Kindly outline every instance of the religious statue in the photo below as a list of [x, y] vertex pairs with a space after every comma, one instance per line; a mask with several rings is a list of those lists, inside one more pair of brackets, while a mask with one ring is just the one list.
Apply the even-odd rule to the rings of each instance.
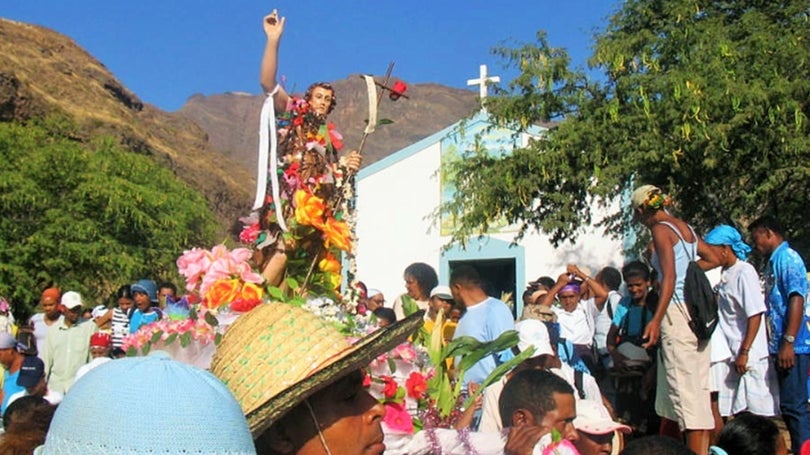
[[329, 83], [318, 82], [309, 87], [302, 99], [290, 96], [277, 81], [277, 69], [279, 44], [286, 20], [275, 10], [262, 21], [267, 40], [261, 66], [261, 84], [268, 97], [265, 107], [280, 114], [276, 116], [275, 135], [271, 140], [271, 155], [265, 164], [260, 156], [260, 176], [265, 170], [268, 178], [264, 186], [260, 179], [257, 198], [252, 217], [242, 220], [247, 223], [239, 239], [254, 246], [254, 261], [269, 285], [284, 288], [299, 287], [292, 290], [301, 296], [305, 290], [322, 295], [335, 293], [340, 284], [340, 251], [350, 251], [351, 237], [345, 206], [349, 178], [360, 168], [361, 156], [355, 150], [342, 157], [338, 155], [343, 146], [342, 136], [326, 118], [336, 105], [335, 91]]

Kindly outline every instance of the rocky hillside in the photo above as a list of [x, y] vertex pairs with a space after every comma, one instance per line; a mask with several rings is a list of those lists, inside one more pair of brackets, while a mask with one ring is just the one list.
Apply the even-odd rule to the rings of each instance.
[[98, 135], [109, 135], [131, 152], [149, 155], [159, 164], [169, 167], [179, 178], [203, 193], [224, 228], [248, 209], [252, 199], [251, 181], [253, 173], [223, 157], [210, 146], [206, 132], [186, 116], [163, 111], [142, 101], [125, 87], [99, 62], [70, 39], [49, 29], [0, 18], [0, 121], [25, 120], [50, 114], [65, 114], [80, 126], [81, 136], [76, 140], [87, 141]]
[[[65, 114], [81, 127], [79, 141], [88, 141], [99, 135], [111, 136], [128, 150], [150, 156], [160, 165], [167, 166], [181, 179], [204, 195], [224, 228], [248, 211], [254, 190], [258, 137], [258, 117], [264, 96], [232, 93], [208, 96], [193, 95], [177, 113], [166, 112], [144, 102], [124, 86], [105, 66], [67, 37], [49, 29], [0, 18], [0, 121], [21, 121], [53, 114]], [[476, 92], [430, 84], [409, 84], [407, 93], [410, 98], [392, 102], [385, 98], [381, 104], [379, 117], [394, 120], [393, 124], [380, 126], [366, 143], [364, 165], [368, 165], [441, 129], [473, 113], [478, 107]], [[330, 116], [344, 136], [347, 147], [357, 147], [368, 115], [365, 83], [357, 74], [335, 82], [339, 105]]]
[[[403, 99], [393, 102], [386, 98], [380, 103], [379, 117], [394, 120], [393, 124], [380, 126], [367, 140], [364, 152], [364, 165], [368, 165], [427, 136], [473, 113], [478, 106], [477, 95], [474, 91], [449, 88], [435, 84], [409, 84], [407, 92], [410, 99]], [[193, 120], [207, 132], [211, 146], [239, 162], [252, 171], [257, 162], [258, 125], [263, 96], [238, 93], [230, 93], [209, 96], [193, 95], [178, 112]], [[330, 117], [344, 136], [346, 147], [358, 147], [368, 115], [366, 88], [363, 79], [357, 75], [333, 82], [339, 102]]]

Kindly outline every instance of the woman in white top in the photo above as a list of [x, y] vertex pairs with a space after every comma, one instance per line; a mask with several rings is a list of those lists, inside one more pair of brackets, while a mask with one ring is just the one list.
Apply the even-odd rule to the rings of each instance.
[[730, 416], [745, 411], [764, 416], [775, 416], [778, 412], [777, 389], [775, 371], [769, 360], [765, 327], [763, 318], [766, 308], [757, 272], [753, 266], [744, 260], [752, 249], [742, 241], [741, 234], [731, 226], [721, 225], [711, 230], [703, 240], [714, 249], [722, 267], [722, 277], [716, 288], [720, 315], [718, 328], [732, 356], [722, 364], [717, 379], [719, 411], [722, 416]]

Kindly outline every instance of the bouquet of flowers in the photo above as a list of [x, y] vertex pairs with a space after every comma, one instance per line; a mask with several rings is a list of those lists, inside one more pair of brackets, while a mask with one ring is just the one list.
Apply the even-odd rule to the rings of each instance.
[[168, 300], [164, 318], [142, 327], [136, 332], [124, 338], [123, 348], [129, 355], [146, 354], [154, 348], [170, 351], [176, 359], [187, 359], [189, 363], [205, 367], [226, 328], [239, 314], [249, 311], [265, 300], [264, 278], [253, 270], [249, 262], [252, 252], [244, 247], [230, 250], [222, 244], [210, 250], [195, 248], [185, 251], [177, 261], [179, 272], [186, 278], [185, 288], [189, 293], [176, 300]]

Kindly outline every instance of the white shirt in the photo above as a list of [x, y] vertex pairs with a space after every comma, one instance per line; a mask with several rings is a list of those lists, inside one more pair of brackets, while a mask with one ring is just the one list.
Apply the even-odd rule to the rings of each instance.
[[[503, 375], [500, 380], [493, 383], [485, 389], [483, 394], [482, 413], [478, 431], [483, 432], [500, 432], [503, 428], [499, 408], [499, 399], [507, 381], [507, 376]], [[589, 374], [583, 373], [583, 381], [582, 388], [585, 395], [585, 399], [602, 403], [602, 397], [601, 392], [594, 378]], [[560, 369], [554, 368], [548, 370], [568, 382], [574, 390], [574, 398], [577, 403], [580, 399], [579, 395], [575, 382], [575, 370], [563, 362]]]
[[589, 305], [595, 307], [592, 300], [579, 302], [574, 310], [570, 312], [565, 311], [562, 307], [553, 306], [553, 310], [557, 316], [560, 327], [560, 336], [566, 339], [576, 345], [592, 345], [595, 332], [595, 326], [592, 313], [589, 309]]
[[50, 325], [45, 324], [45, 313], [36, 313], [30, 318], [29, 323], [32, 326], [35, 339], [36, 339], [38, 356], [39, 358], [44, 360], [45, 340], [47, 336], [48, 332], [51, 328], [59, 325], [63, 319], [63, 315], [60, 314], [56, 321]]
[[[56, 405], [60, 403], [63, 399], [64, 395], [58, 392], [48, 390], [43, 398], [47, 401], [52, 405]], [[18, 399], [29, 395], [28, 390], [23, 390], [14, 394], [10, 397], [8, 402], [7, 407], [13, 402]]]
[[[749, 317], [766, 312], [764, 297], [761, 291], [759, 277], [753, 266], [746, 262], [738, 260], [735, 264], [724, 270], [717, 288], [718, 293], [719, 319], [719, 328], [724, 335], [730, 349], [735, 359], [739, 351], [747, 326]], [[758, 360], [768, 356], [766, 328], [764, 316], [758, 331], [750, 348], [748, 356], [750, 360]]]
[[605, 304], [601, 312], [596, 307], [594, 302], [595, 316], [594, 314], [595, 334], [594, 339], [600, 354], [607, 354], [606, 338], [612, 324], [612, 315], [614, 315], [619, 304], [622, 298], [621, 294], [616, 291], [611, 290], [608, 294]]

